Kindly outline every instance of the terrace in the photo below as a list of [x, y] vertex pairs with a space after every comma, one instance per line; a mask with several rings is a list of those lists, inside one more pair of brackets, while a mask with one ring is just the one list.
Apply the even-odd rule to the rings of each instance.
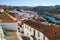
[[18, 36], [17, 36], [16, 32], [8, 31], [9, 34], [13, 36], [13, 38], [9, 38], [6, 40], [19, 40]]

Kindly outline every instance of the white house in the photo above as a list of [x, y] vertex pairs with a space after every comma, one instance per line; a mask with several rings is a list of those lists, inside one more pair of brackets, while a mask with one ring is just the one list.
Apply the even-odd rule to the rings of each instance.
[[[13, 31], [16, 31], [18, 27], [18, 23], [17, 23], [17, 20], [14, 17], [7, 13], [2, 13], [2, 14], [0, 14], [0, 17], [1, 19], [0, 20], [1, 20], [1, 26], [2, 26], [2, 28], [6, 29], [6, 30], [13, 30]], [[2, 14], [4, 14], [2, 15]], [[3, 16], [4, 15], [4, 16]]]
[[[47, 28], [47, 26], [40, 24], [36, 22], [31, 20], [27, 20], [22, 26], [23, 30], [24, 29], [23, 33], [24, 31], [24, 35], [30, 37], [31, 40], [48, 40], [48, 39], [42, 32], [42, 31], [47, 30], [42, 28], [44, 27], [42, 26], [45, 26]], [[40, 29], [40, 27], [41, 27], [41, 28]], [[41, 29], [41, 32], [40, 31]]]

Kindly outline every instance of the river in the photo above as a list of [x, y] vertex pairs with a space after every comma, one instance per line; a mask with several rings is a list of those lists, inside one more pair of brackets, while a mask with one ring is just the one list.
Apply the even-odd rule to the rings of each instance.
[[53, 22], [55, 23], [59, 23], [60, 25], [60, 20], [59, 20], [52, 16], [45, 16], [45, 18], [47, 18]]

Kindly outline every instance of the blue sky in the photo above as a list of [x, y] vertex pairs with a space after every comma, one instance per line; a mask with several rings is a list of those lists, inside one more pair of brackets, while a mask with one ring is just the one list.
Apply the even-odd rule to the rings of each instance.
[[60, 5], [60, 0], [0, 0], [0, 5], [4, 5], [15, 6], [49, 6]]

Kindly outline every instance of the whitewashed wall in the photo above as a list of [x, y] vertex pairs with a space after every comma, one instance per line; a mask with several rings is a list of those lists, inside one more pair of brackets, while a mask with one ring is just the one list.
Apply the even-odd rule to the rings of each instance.
[[43, 33], [40, 32], [40, 39], [43, 40], [43, 35], [44, 37]]
[[[44, 35], [41, 31], [40, 33], [40, 37], [38, 37], [38, 30], [32, 28], [32, 27], [28, 26], [27, 24], [23, 24], [24, 30], [24, 35], [26, 36], [31, 37], [31, 35], [34, 35], [34, 30], [35, 30], [35, 36], [37, 39], [38, 40], [38, 39], [43, 40], [44, 40]], [[48, 39], [45, 35], [45, 40], [49, 40]], [[31, 30], [30, 32], [30, 27], [31, 29]], [[29, 27], [29, 29], [27, 28]], [[27, 34], [28, 34], [29, 35], [27, 35]]]
[[45, 40], [50, 40], [46, 37], [45, 35]]
[[18, 26], [18, 23], [2, 23], [1, 25], [3, 26], [1, 27], [7, 30], [17, 30]]
[[34, 29], [32, 27], [31, 29], [31, 33], [30, 31], [31, 35], [34, 35], [34, 31], [33, 33]]
[[0, 32], [1, 36], [0, 34], [0, 40], [6, 40], [6, 38], [3, 38], [4, 36], [3, 30], [1, 25], [0, 27]]
[[24, 30], [24, 35], [27, 36], [27, 29], [25, 28], [26, 26], [26, 24], [23, 24]]
[[[35, 30], [35, 36], [37, 40], [41, 39], [40, 38], [39, 36], [38, 38], [38, 32], [39, 31]], [[39, 35], [41, 35], [40, 32]], [[42, 36], [43, 36], [43, 35], [42, 34]]]

